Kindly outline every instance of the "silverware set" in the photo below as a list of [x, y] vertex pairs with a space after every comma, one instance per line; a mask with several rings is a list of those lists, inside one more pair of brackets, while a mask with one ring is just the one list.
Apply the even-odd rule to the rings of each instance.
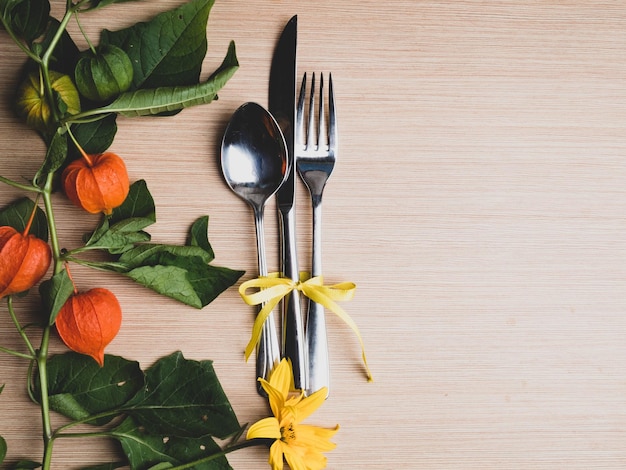
[[[233, 114], [222, 143], [222, 167], [225, 178], [231, 189], [250, 204], [255, 214], [259, 276], [267, 276], [263, 235], [263, 208], [268, 198], [275, 194], [281, 235], [280, 252], [281, 275], [295, 282], [299, 281], [300, 275], [296, 244], [296, 213], [295, 208], [296, 172], [310, 192], [312, 210], [311, 277], [322, 275], [322, 198], [324, 187], [334, 168], [337, 148], [337, 133], [335, 104], [331, 74], [328, 77], [328, 100], [325, 96], [324, 76], [320, 74], [318, 87], [315, 74], [311, 76], [310, 87], [307, 91], [307, 74], [302, 77], [299, 94], [296, 102], [296, 61], [297, 19], [295, 15], [286, 25], [276, 46], [270, 73], [268, 112], [255, 103], [245, 103]], [[298, 290], [294, 289], [282, 299], [282, 339], [280, 349], [277, 344], [276, 325], [272, 314], [266, 319], [257, 348], [257, 376], [266, 378], [282, 356], [292, 363], [295, 388], [310, 394], [324, 387], [329, 387], [329, 360], [324, 307], [309, 299], [305, 323], [302, 308], [303, 301]]]

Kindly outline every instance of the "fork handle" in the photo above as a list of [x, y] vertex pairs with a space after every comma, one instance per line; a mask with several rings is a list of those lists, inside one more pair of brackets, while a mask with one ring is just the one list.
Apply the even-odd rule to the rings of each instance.
[[319, 390], [323, 387], [327, 387], [326, 397], [328, 397], [328, 391], [330, 379], [328, 346], [325, 315], [324, 308], [322, 305], [310, 300], [309, 302], [306, 329], [306, 333], [308, 349], [308, 362], [309, 368], [307, 396]]
[[[328, 345], [325, 314], [323, 305], [310, 300], [308, 306], [306, 329], [306, 339], [308, 351], [308, 394], [314, 393], [323, 387], [327, 388], [326, 398], [327, 397], [330, 384], [330, 373]], [[312, 196], [312, 265], [311, 274], [313, 277], [322, 275], [321, 240], [322, 236], [321, 229], [321, 194]]]

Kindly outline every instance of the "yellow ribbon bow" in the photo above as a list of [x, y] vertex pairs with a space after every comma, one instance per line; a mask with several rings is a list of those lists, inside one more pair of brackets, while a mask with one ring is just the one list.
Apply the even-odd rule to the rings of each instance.
[[[350, 301], [354, 296], [356, 285], [351, 282], [345, 282], [328, 286], [324, 286], [322, 275], [310, 278], [305, 274], [301, 274], [299, 282], [288, 278], [280, 277], [279, 273], [272, 273], [267, 276], [263, 276], [243, 282], [238, 289], [243, 300], [249, 305], [257, 305], [264, 304], [257, 316], [254, 323], [251, 338], [245, 350], [245, 360], [249, 358], [259, 341], [264, 322], [280, 300], [295, 289], [313, 301], [322, 305], [333, 312], [353, 330], [359, 341], [362, 351], [362, 357], [366, 370], [368, 381], [373, 381], [366, 359], [364, 344], [356, 323], [351, 318], [344, 309], [337, 304], [338, 301]], [[253, 288], [259, 291], [247, 295], [246, 291]]]

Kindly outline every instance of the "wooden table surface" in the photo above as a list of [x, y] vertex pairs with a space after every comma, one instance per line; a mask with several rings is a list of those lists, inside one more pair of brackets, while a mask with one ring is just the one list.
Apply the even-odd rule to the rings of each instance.
[[[308, 421], [325, 427], [340, 423], [336, 449], [328, 454], [330, 469], [626, 469], [626, 3], [595, 1], [341, 1], [217, 0], [209, 19], [206, 75], [219, 64], [231, 39], [236, 42], [241, 67], [220, 94], [219, 101], [164, 119], [121, 119], [113, 150], [125, 157], [132, 180], [145, 179], [155, 199], [158, 221], [150, 230], [156, 242], [183, 243], [188, 226], [200, 215], [210, 215], [209, 236], [218, 264], [247, 271], [242, 280], [257, 276], [252, 212], [222, 181], [217, 147], [228, 118], [241, 103], [254, 100], [266, 106], [270, 63], [275, 43], [287, 19], [298, 13], [298, 70], [333, 72], [338, 110], [340, 147], [337, 165], [324, 196], [324, 270], [328, 282], [353, 281], [358, 287], [354, 300], [343, 305], [361, 328], [375, 382], [365, 382], [356, 336], [334, 316], [329, 319], [332, 377], [331, 398]], [[107, 351], [148, 364], [177, 349], [192, 359], [211, 359], [242, 424], [266, 417], [266, 404], [255, 392], [253, 363], [241, 358], [255, 315], [233, 287], [201, 311], [170, 301], [119, 277], [75, 268], [85, 286], [105, 285], [119, 296], [125, 314], [122, 329]], [[24, 55], [0, 31], [0, 174], [12, 178], [32, 175], [41, 160], [43, 146], [13, 114], [9, 105]], [[9, 444], [8, 460], [39, 456], [39, 410], [24, 393], [25, 362], [3, 354], [0, 358], [0, 432]], [[82, 19], [85, 30], [94, 36], [102, 28], [118, 29], [182, 2], [175, 0], [114, 5]], [[55, 468], [66, 469], [109, 458], [113, 448], [94, 440], [86, 446], [60, 442], [55, 447]], [[71, 247], [96, 221], [65, 203], [57, 196], [62, 242]], [[301, 269], [309, 269], [310, 213], [305, 187], [298, 185], [298, 229]], [[241, 469], [266, 468], [266, 450], [254, 448], [231, 455], [230, 464]], [[270, 271], [278, 269], [276, 215], [270, 204], [266, 224]], [[6, 347], [20, 345], [2, 306], [0, 340]], [[20, 193], [0, 186], [0, 205], [6, 205]], [[60, 13], [66, 2], [53, 0], [53, 13]], [[56, 338], [52, 349], [64, 350]]]

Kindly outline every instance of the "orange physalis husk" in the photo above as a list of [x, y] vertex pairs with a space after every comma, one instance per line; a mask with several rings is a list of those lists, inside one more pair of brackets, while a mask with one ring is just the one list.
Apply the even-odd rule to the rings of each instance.
[[62, 173], [63, 188], [67, 196], [74, 204], [90, 213], [101, 213], [110, 214], [112, 210], [121, 205], [127, 197], [129, 190], [129, 178], [124, 161], [117, 154], [110, 152], [93, 155], [83, 154], [83, 158], [72, 161]]
[[31, 234], [27, 234], [31, 223], [23, 233], [10, 226], [0, 226], [0, 298], [28, 290], [40, 281], [47, 271], [51, 263], [52, 257], [49, 245], [44, 241]]
[[121, 326], [122, 316], [120, 304], [112, 292], [103, 288], [94, 288], [81, 293], [76, 293], [69, 298], [59, 312], [56, 321], [57, 330], [64, 343], [73, 351], [90, 356], [96, 360], [101, 367], [104, 363], [104, 349], [116, 336]]

